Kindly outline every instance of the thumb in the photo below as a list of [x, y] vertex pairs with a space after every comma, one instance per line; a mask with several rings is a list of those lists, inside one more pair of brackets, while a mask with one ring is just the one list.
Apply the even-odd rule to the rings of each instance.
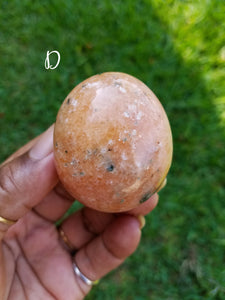
[[39, 203], [51, 190], [56, 184], [58, 180], [54, 164], [53, 149], [53, 126], [52, 126], [38, 138], [36, 142], [29, 151], [4, 164], [0, 168], [0, 217], [16, 221], [29, 211], [33, 207]]

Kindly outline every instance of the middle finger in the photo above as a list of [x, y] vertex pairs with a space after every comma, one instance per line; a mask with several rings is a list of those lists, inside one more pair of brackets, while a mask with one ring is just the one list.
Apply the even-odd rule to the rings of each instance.
[[101, 234], [107, 226], [109, 224], [117, 217], [113, 214], [96, 211], [92, 209], [87, 207], [83, 207], [83, 208], [77, 211], [71, 215], [60, 225], [60, 229], [64, 236], [63, 240], [69, 240], [66, 243], [68, 247], [76, 250], [80, 248], [95, 237], [97, 235]]

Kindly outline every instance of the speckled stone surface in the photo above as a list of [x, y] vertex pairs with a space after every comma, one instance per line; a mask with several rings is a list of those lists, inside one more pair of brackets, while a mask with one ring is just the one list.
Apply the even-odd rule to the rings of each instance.
[[58, 113], [54, 133], [54, 148], [56, 168], [60, 178], [66, 189], [79, 201], [88, 206], [101, 211], [114, 212], [126, 211], [135, 207], [150, 197], [158, 188], [166, 176], [170, 167], [172, 158], [172, 137], [169, 123], [165, 112], [160, 102], [147, 86], [137, 79], [129, 75], [122, 73], [111, 72], [93, 76], [76, 86], [65, 99]]

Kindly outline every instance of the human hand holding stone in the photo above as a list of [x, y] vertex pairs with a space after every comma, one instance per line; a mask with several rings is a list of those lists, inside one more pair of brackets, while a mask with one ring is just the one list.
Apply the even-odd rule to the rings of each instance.
[[72, 204], [74, 200], [65, 190], [59, 180], [55, 169], [52, 145], [53, 125], [47, 131], [20, 149], [0, 166], [0, 299], [14, 300], [35, 299], [62, 299], [73, 300], [83, 299], [91, 289], [92, 283], [119, 266], [130, 255], [134, 252], [140, 242], [141, 230], [144, 221], [143, 216], [153, 210], [158, 200], [158, 195], [154, 194], [150, 199], [131, 211], [119, 214], [104, 213], [85, 207], [66, 218], [58, 230], [55, 224], [65, 213]]

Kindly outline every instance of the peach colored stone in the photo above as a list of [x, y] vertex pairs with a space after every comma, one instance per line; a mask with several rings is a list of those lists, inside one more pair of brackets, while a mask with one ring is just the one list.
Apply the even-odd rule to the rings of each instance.
[[73, 89], [64, 101], [58, 113], [54, 133], [54, 150], [56, 167], [60, 179], [67, 190], [79, 201], [85, 205], [100, 211], [111, 212], [127, 211], [137, 206], [155, 193], [167, 175], [172, 159], [172, 138], [171, 131], [167, 116], [160, 102], [150, 89], [143, 83], [137, 79], [127, 74], [115, 72], [108, 72], [88, 78]]

